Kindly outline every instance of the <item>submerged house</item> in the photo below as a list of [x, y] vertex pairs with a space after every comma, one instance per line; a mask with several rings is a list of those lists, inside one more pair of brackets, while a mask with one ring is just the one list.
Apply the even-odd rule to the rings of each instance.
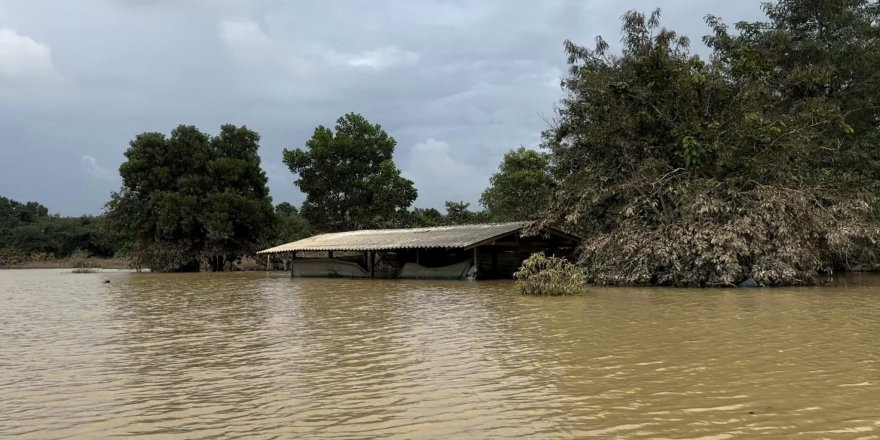
[[523, 260], [533, 253], [542, 251], [559, 256], [570, 257], [580, 242], [579, 238], [554, 228], [531, 229], [533, 222], [515, 222], [511, 223], [483, 224], [401, 229], [367, 230], [322, 234], [260, 251], [259, 254], [285, 254], [291, 259], [292, 277], [410, 278], [455, 279], [475, 278], [484, 279], [496, 279], [511, 278]]

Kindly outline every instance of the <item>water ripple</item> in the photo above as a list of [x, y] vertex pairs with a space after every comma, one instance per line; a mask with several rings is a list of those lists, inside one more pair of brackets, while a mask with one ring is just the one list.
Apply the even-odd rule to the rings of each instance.
[[200, 274], [182, 275], [107, 273], [81, 275], [39, 270], [0, 272], [0, 438], [71, 439], [122, 437], [193, 439], [236, 438], [694, 438], [719, 439], [758, 435], [812, 438], [877, 438], [880, 433], [880, 290], [864, 283], [837, 288], [742, 291], [731, 290], [597, 289], [580, 298], [532, 298], [515, 295], [510, 283], [422, 282], [351, 280], [292, 280], [282, 274]]

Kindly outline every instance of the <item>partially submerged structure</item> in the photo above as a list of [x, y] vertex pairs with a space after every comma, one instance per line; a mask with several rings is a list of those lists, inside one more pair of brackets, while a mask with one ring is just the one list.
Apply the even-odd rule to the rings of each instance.
[[471, 278], [490, 279], [511, 278], [523, 260], [533, 253], [541, 251], [560, 256], [570, 257], [581, 239], [554, 228], [536, 228], [532, 222], [504, 223], [402, 229], [368, 230], [322, 234], [260, 251], [259, 254], [287, 254], [292, 261], [292, 277], [333, 277], [457, 279]]

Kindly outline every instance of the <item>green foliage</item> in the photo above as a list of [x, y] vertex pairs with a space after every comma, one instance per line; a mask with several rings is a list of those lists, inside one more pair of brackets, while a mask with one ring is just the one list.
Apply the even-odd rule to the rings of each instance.
[[294, 241], [311, 236], [311, 227], [307, 221], [299, 214], [297, 209], [288, 202], [282, 202], [275, 207], [276, 223], [275, 231], [271, 239], [271, 243], [285, 243]]
[[525, 260], [519, 270], [514, 274], [515, 284], [522, 294], [540, 296], [561, 296], [580, 295], [584, 290], [587, 278], [582, 269], [577, 265], [563, 258], [552, 256], [546, 256], [542, 253], [536, 253]]
[[44, 206], [38, 203], [34, 202], [21, 203], [2, 196], [0, 196], [0, 231], [7, 231], [19, 225], [32, 223], [38, 220], [49, 216], [48, 209]]
[[406, 218], [405, 227], [429, 227], [486, 223], [491, 221], [486, 211], [479, 211], [475, 212], [470, 210], [470, 204], [462, 201], [458, 202], [446, 201], [445, 206], [447, 213], [445, 214], [434, 208], [416, 208], [408, 212]]
[[88, 267], [89, 263], [89, 253], [81, 249], [77, 249], [72, 252], [69, 259], [70, 264], [73, 269], [73, 273], [89, 273], [94, 271]]
[[458, 202], [446, 201], [445, 205], [447, 212], [443, 222], [444, 225], [453, 225], [470, 224], [487, 223], [489, 220], [485, 212], [481, 211], [475, 212], [469, 210], [470, 204], [462, 201]]
[[313, 227], [322, 232], [329, 232], [398, 226], [406, 222], [407, 209], [418, 196], [412, 181], [402, 177], [393, 160], [393, 154], [396, 143], [378, 124], [371, 124], [363, 116], [353, 113], [348, 113], [336, 121], [335, 132], [323, 126], [317, 127], [312, 137], [306, 144], [304, 149], [284, 150], [284, 162], [298, 178], [295, 183], [307, 196], [301, 208], [301, 214]]
[[[815, 185], [841, 187], [846, 191], [859, 192], [867, 188], [874, 194], [880, 189], [880, 158], [878, 122], [880, 118], [880, 45], [880, 2], [864, 0], [781, 0], [763, 5], [770, 21], [736, 24], [737, 34], [731, 34], [719, 18], [709, 16], [708, 22], [714, 33], [704, 39], [714, 50], [717, 66], [739, 89], [746, 90], [763, 106], [753, 112], [752, 124], [767, 128], [766, 140], [756, 154], [765, 165], [778, 161], [793, 162], [789, 176]], [[765, 172], [775, 172], [775, 166], [766, 166]]]
[[878, 141], [880, 82], [877, 4], [863, 1], [785, 0], [765, 6], [769, 23], [739, 23], [733, 36], [718, 18], [707, 18], [714, 34], [705, 39], [713, 52], [709, 63], [689, 53], [687, 39], [659, 26], [659, 10], [649, 16], [633, 11], [623, 15], [623, 53], [614, 56], [600, 37], [595, 50], [565, 42], [571, 70], [563, 85], [566, 91], [555, 126], [545, 133], [545, 145], [551, 152], [557, 186], [546, 220], [585, 236], [580, 262], [589, 268], [589, 282], [616, 284], [730, 285], [750, 276], [764, 284], [813, 283], [819, 273], [875, 260], [874, 244], [880, 236], [875, 219], [880, 175]]
[[499, 171], [490, 178], [490, 187], [483, 192], [480, 201], [488, 212], [488, 215], [494, 222], [536, 220], [547, 206], [552, 192], [553, 182], [548, 154], [538, 152], [521, 147], [506, 153], [499, 167]]
[[0, 247], [0, 268], [8, 267], [26, 261], [27, 259], [26, 255], [20, 250], [15, 248], [9, 247]]
[[414, 208], [409, 214], [410, 220], [406, 223], [410, 227], [431, 227], [446, 225], [446, 217], [438, 210], [434, 208]]
[[258, 154], [260, 136], [252, 130], [227, 124], [222, 126], [219, 135], [211, 137], [192, 126], [181, 125], [172, 131], [169, 138], [160, 133], [142, 133], [133, 140], [125, 154], [127, 160], [119, 167], [124, 186], [107, 205], [108, 216], [113, 226], [125, 232], [132, 242], [130, 252], [137, 266], [145, 266], [157, 271], [192, 271], [207, 263], [213, 271], [222, 270], [230, 263], [257, 250], [261, 239], [275, 228], [275, 217]]
[[122, 237], [108, 228], [103, 217], [86, 216], [78, 217], [63, 217], [48, 214], [48, 209], [35, 202], [20, 203], [4, 197], [0, 197], [0, 234], [0, 248], [5, 249], [3, 253], [6, 257], [0, 257], [5, 263], [0, 262], [0, 266], [29, 261], [45, 261], [49, 259], [67, 257], [78, 248], [100, 257], [112, 257], [123, 244]]

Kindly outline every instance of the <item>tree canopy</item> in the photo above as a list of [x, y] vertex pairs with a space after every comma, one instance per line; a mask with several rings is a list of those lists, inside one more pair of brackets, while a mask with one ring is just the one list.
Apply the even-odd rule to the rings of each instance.
[[453, 225], [472, 224], [485, 223], [489, 221], [487, 213], [484, 211], [470, 211], [470, 203], [461, 201], [457, 202], [453, 201], [445, 201], [445, 207], [447, 212], [443, 219], [443, 225]]
[[566, 41], [570, 69], [555, 126], [545, 133], [545, 146], [551, 150], [557, 187], [547, 219], [586, 236], [580, 256], [592, 282], [620, 284], [729, 285], [751, 276], [764, 283], [814, 283], [818, 274], [873, 260], [877, 228], [871, 217], [877, 190], [861, 191], [857, 188], [877, 188], [876, 146], [878, 85], [877, 5], [864, 1], [834, 1], [786, 0], [764, 6], [770, 22], [737, 23], [735, 36], [717, 17], [707, 17], [713, 33], [705, 38], [713, 53], [707, 62], [688, 52], [688, 39], [660, 26], [659, 10], [649, 15], [631, 11], [623, 16], [622, 54], [614, 55], [600, 37], [594, 50]]
[[29, 202], [23, 203], [1, 196], [0, 197], [0, 231], [7, 231], [16, 226], [27, 223], [31, 223], [40, 218], [47, 217], [49, 213], [48, 209], [44, 206], [36, 202]]
[[226, 264], [255, 251], [262, 236], [274, 227], [274, 212], [258, 154], [260, 135], [244, 126], [223, 125], [219, 135], [211, 136], [200, 131], [195, 126], [180, 125], [167, 137], [161, 133], [142, 133], [133, 140], [125, 153], [126, 161], [119, 167], [124, 186], [107, 204], [108, 216], [116, 227], [127, 232], [133, 242], [133, 256], [138, 263], [158, 271], [191, 271], [207, 265], [214, 270], [223, 270]]
[[319, 125], [306, 143], [305, 149], [283, 150], [283, 161], [297, 177], [295, 183], [307, 196], [299, 212], [318, 231], [326, 232], [399, 226], [406, 221], [407, 211], [418, 195], [412, 181], [402, 177], [392, 158], [396, 141], [377, 124], [372, 124], [359, 114], [349, 113], [337, 119], [335, 131]]
[[302, 217], [294, 206], [287, 202], [283, 202], [275, 206], [275, 212], [277, 220], [276, 224], [276, 228], [270, 239], [269, 245], [272, 246], [278, 243], [286, 243], [302, 239], [311, 235], [311, 228], [307, 221]]
[[488, 212], [488, 216], [494, 221], [518, 221], [538, 219], [546, 208], [552, 192], [553, 183], [550, 166], [550, 155], [521, 147], [505, 154], [499, 167], [499, 171], [490, 178], [490, 187], [483, 192], [480, 201]]

